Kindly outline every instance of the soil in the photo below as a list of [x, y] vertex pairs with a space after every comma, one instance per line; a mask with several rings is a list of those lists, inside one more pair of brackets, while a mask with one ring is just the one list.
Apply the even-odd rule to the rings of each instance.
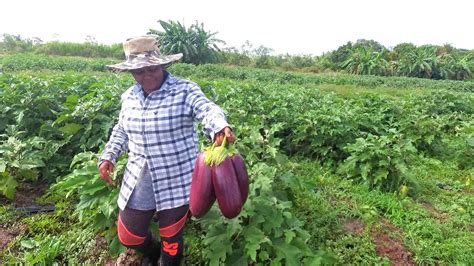
[[15, 236], [12, 234], [8, 232], [4, 229], [0, 228], [0, 251], [4, 249], [8, 244]]
[[48, 188], [48, 184], [39, 182], [37, 183], [20, 183], [19, 187], [18, 187], [13, 201], [8, 199], [2, 195], [0, 195], [0, 204], [5, 205], [12, 204], [12, 207], [25, 207], [35, 205], [35, 200], [39, 197], [43, 195]]
[[4, 227], [0, 226], [0, 251], [1, 251], [7, 247], [8, 245], [16, 236], [21, 235], [25, 233], [27, 229], [27, 225], [23, 224], [19, 222], [15, 223], [9, 227]]
[[[44, 183], [38, 183], [34, 184], [30, 183], [20, 183], [15, 194], [15, 197], [13, 201], [8, 199], [2, 195], [0, 197], [0, 205], [7, 205], [11, 204], [11, 207], [26, 207], [36, 205], [35, 202], [36, 199], [44, 194], [48, 187], [48, 184]], [[26, 225], [22, 224], [18, 222], [14, 222], [11, 226], [5, 225], [0, 225], [0, 251], [7, 247], [9, 242], [13, 240], [17, 235], [24, 234], [26, 230]]]
[[415, 263], [412, 259], [412, 255], [403, 245], [403, 236], [401, 230], [383, 218], [378, 224], [371, 228], [370, 235], [376, 246], [376, 251], [379, 256], [384, 257], [382, 256], [388, 257], [392, 265], [415, 265]]
[[442, 222], [446, 220], [449, 217], [448, 214], [439, 212], [440, 211], [436, 210], [434, 206], [429, 202], [423, 202], [422, 205], [431, 215], [439, 221]]
[[[134, 250], [129, 249], [125, 252], [120, 254], [117, 258], [107, 257], [104, 260], [101, 265], [106, 266], [113, 266], [124, 265], [131, 266], [140, 265], [140, 261], [141, 259], [136, 255]], [[108, 250], [108, 247], [106, 239], [102, 236], [98, 236], [97, 238], [96, 236], [96, 249], [99, 253], [104, 250]], [[97, 256], [101, 254], [96, 254]]]
[[356, 218], [352, 218], [354, 219], [349, 219], [344, 222], [342, 226], [343, 230], [349, 233], [353, 234], [360, 235], [364, 232], [365, 226], [361, 220]]
[[[412, 255], [403, 245], [403, 234], [401, 230], [387, 220], [382, 219], [373, 226], [370, 231], [370, 236], [376, 247], [377, 256], [386, 257], [390, 260], [391, 265], [416, 265], [412, 259]], [[364, 233], [365, 225], [360, 219], [352, 218], [343, 222], [342, 227], [345, 232], [352, 234], [361, 235]]]
[[140, 258], [137, 256], [136, 255], [134, 250], [130, 249], [129, 249], [125, 252], [120, 254], [116, 260], [115, 265], [121, 265], [136, 266], [140, 265]]

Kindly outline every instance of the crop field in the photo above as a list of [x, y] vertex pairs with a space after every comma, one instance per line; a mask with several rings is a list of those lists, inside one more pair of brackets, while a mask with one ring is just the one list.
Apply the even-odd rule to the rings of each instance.
[[[249, 196], [240, 215], [233, 219], [223, 218], [216, 205], [203, 218], [190, 220], [185, 229], [185, 265], [339, 265], [343, 264], [382, 265], [471, 265], [474, 258], [474, 81], [442, 81], [401, 77], [359, 76], [343, 74], [310, 74], [218, 65], [175, 64], [169, 69], [171, 73], [198, 83], [206, 95], [224, 109], [237, 137], [236, 146], [245, 160], [250, 176]], [[27, 54], [0, 57], [3, 72], [0, 78], [0, 264], [91, 264], [132, 263], [137, 256], [119, 244], [116, 231], [118, 189], [127, 158], [122, 155], [114, 174], [115, 186], [108, 186], [98, 177], [97, 159], [117, 118], [120, 107], [120, 96], [134, 81], [129, 74], [104, 72], [102, 67], [107, 61]], [[211, 143], [201, 136], [202, 148]]]

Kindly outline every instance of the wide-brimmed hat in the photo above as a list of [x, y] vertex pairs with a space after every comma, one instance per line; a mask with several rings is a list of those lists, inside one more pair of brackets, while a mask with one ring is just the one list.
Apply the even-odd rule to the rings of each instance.
[[142, 36], [129, 39], [123, 43], [123, 48], [126, 58], [124, 62], [116, 64], [110, 65], [105, 66], [111, 70], [124, 71], [128, 71], [143, 68], [145, 67], [162, 65], [167, 66], [180, 59], [183, 55], [182, 53], [169, 55], [162, 55], [158, 47], [158, 42], [155, 36]]

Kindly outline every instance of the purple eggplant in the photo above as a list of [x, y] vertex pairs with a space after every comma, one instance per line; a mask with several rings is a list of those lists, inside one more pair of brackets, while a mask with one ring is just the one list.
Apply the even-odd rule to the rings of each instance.
[[197, 218], [204, 216], [209, 210], [215, 201], [216, 198], [212, 182], [212, 174], [211, 167], [205, 164], [205, 153], [200, 153], [196, 159], [192, 177], [192, 181], [191, 186], [189, 207], [192, 215]]
[[222, 163], [212, 168], [212, 181], [215, 193], [219, 207], [223, 215], [227, 218], [231, 219], [237, 216], [240, 212], [243, 204], [240, 190], [235, 170], [230, 157], [227, 157]]
[[230, 157], [234, 168], [236, 173], [237, 180], [239, 185], [240, 193], [241, 193], [242, 205], [245, 203], [248, 196], [249, 184], [249, 178], [247, 170], [243, 159], [239, 154], [236, 154]]

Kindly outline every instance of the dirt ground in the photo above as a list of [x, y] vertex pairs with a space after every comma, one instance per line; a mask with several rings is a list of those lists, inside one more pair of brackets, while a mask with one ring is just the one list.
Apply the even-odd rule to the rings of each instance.
[[[27, 207], [37, 205], [35, 202], [37, 198], [43, 195], [47, 189], [48, 185], [44, 183], [30, 184], [32, 183], [21, 183], [16, 192], [13, 201], [8, 199], [4, 196], [0, 196], [0, 205], [11, 205], [12, 208], [23, 207]], [[23, 234], [26, 230], [26, 225], [13, 221], [11, 225], [0, 224], [0, 251], [7, 247], [9, 242], [13, 240], [17, 235]]]
[[0, 228], [0, 250], [3, 250], [8, 244], [8, 243], [16, 236], [10, 233], [6, 230], [2, 228]]
[[[101, 265], [106, 266], [115, 266], [124, 265], [133, 266], [140, 265], [140, 258], [136, 255], [134, 250], [129, 249], [125, 252], [120, 254], [117, 258], [107, 257], [106, 257], [104, 261], [102, 261]], [[107, 244], [107, 242], [105, 238], [101, 236], [97, 236], [96, 239], [96, 248], [97, 252], [100, 252], [108, 249]], [[96, 254], [97, 257], [100, 254]], [[91, 255], [94, 256], [94, 254]]]
[[400, 229], [386, 220], [381, 220], [377, 227], [373, 227], [370, 233], [371, 237], [375, 244], [377, 253], [380, 256], [385, 256], [389, 258], [392, 265], [416, 265], [412, 259], [412, 254], [404, 247], [403, 242], [403, 235]]
[[[369, 234], [376, 247], [376, 251], [379, 256], [389, 258], [392, 265], [416, 265], [412, 259], [412, 255], [403, 245], [403, 235], [400, 229], [383, 218], [372, 227]], [[359, 219], [349, 219], [344, 222], [342, 226], [344, 230], [349, 233], [359, 235], [363, 234], [365, 227], [364, 223]]]
[[25, 207], [35, 205], [35, 200], [39, 197], [43, 195], [48, 188], [48, 184], [39, 182], [37, 183], [20, 183], [19, 187], [18, 187], [14, 197], [13, 201], [8, 199], [0, 194], [0, 204], [5, 205], [12, 204], [12, 207]]
[[352, 218], [354, 219], [349, 219], [344, 222], [342, 226], [344, 231], [348, 232], [353, 234], [360, 235], [363, 233], [365, 226], [361, 220], [360, 219]]
[[422, 205], [430, 214], [440, 222], [444, 222], [447, 218], [449, 218], [448, 214], [439, 212], [430, 202], [423, 202]]

